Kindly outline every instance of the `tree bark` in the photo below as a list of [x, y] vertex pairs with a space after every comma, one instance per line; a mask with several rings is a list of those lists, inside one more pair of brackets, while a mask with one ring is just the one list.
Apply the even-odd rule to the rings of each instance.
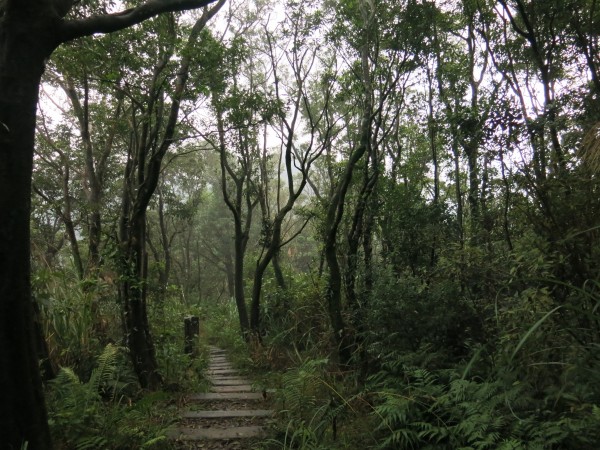
[[277, 251], [273, 257], [272, 264], [275, 276], [276, 282], [280, 289], [285, 290], [287, 289], [287, 287], [280, 261], [280, 251]]
[[31, 449], [42, 450], [51, 448], [50, 436], [37, 358], [33, 309], [30, 280], [30, 237], [29, 224], [31, 205], [30, 197], [38, 91], [45, 60], [53, 50], [53, 40], [43, 15], [44, 11], [31, 13], [36, 7], [27, 2], [23, 5], [16, 5], [12, 2], [0, 20], [0, 213], [3, 217], [0, 221], [0, 387], [2, 394], [0, 405], [0, 434], [4, 448], [19, 449], [26, 441]]
[[0, 433], [3, 449], [21, 449], [26, 444], [30, 450], [46, 450], [52, 448], [37, 358], [31, 289], [30, 248], [29, 224], [31, 207], [31, 187], [36, 114], [39, 87], [45, 61], [60, 43], [93, 33], [115, 31], [132, 25], [166, 11], [197, 8], [208, 4], [211, 0], [152, 0], [123, 14], [108, 15], [74, 21], [61, 20], [73, 6], [74, 1], [27, 0], [9, 1], [0, 4], [0, 211], [2, 215], [0, 222], [0, 387], [2, 394], [0, 405]]

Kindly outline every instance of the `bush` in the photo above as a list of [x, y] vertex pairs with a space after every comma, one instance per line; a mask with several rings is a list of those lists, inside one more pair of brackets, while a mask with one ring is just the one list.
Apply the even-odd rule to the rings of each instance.
[[386, 354], [400, 354], [434, 348], [437, 353], [445, 355], [447, 360], [458, 360], [468, 353], [468, 345], [474, 341], [480, 339], [481, 331], [481, 320], [472, 306], [460, 294], [459, 286], [450, 280], [436, 281], [426, 284], [419, 279], [408, 274], [400, 278], [396, 278], [389, 273], [382, 273], [379, 277], [370, 300], [369, 309], [367, 313], [365, 338], [371, 357], [376, 360], [386, 360]]

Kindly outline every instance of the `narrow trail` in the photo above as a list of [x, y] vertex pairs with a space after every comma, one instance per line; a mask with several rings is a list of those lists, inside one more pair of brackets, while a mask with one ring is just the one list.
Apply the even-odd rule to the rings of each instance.
[[273, 410], [269, 409], [266, 391], [254, 392], [249, 381], [240, 377], [239, 373], [231, 365], [224, 350], [210, 346], [210, 359], [207, 373], [212, 383], [211, 392], [194, 394], [187, 397], [187, 409], [181, 413], [182, 420], [179, 426], [170, 432], [169, 437], [177, 441], [183, 449], [231, 449], [248, 450], [252, 448], [252, 444], [266, 436], [266, 426], [268, 418], [273, 415]]

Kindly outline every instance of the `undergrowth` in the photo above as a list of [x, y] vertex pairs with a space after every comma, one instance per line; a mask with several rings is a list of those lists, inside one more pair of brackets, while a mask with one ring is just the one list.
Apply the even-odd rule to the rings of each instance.
[[163, 391], [148, 392], [141, 389], [132, 368], [130, 355], [122, 343], [119, 307], [109, 286], [100, 281], [73, 282], [73, 274], [66, 272], [38, 272], [34, 281], [37, 300], [41, 306], [41, 320], [48, 343], [50, 358], [60, 369], [54, 379], [48, 382], [46, 388], [49, 422], [55, 448], [59, 450], [76, 449], [168, 449], [171, 445], [166, 436], [166, 430], [177, 418], [177, 405], [180, 397], [187, 392], [197, 392], [206, 388], [207, 382], [202, 375], [208, 361], [199, 349], [193, 357], [184, 353], [183, 320], [186, 315], [202, 315], [200, 307], [183, 304], [177, 295], [149, 303], [149, 315], [159, 370], [164, 381]]
[[150, 393], [140, 396], [135, 379], [126, 369], [122, 359], [124, 355], [123, 349], [109, 344], [97, 359], [97, 367], [93, 370], [89, 380], [83, 381], [69, 368], [62, 368], [55, 379], [50, 382], [48, 397], [49, 423], [56, 449], [122, 449], [129, 448], [152, 449], [164, 449], [166, 444], [166, 429], [176, 416], [174, 404], [170, 402], [171, 395], [162, 392]]
[[450, 369], [431, 372], [422, 368], [388, 365], [385, 370], [371, 377], [370, 382], [373, 394], [376, 399], [373, 414], [379, 422], [377, 429], [379, 440], [378, 449], [504, 449], [508, 450], [551, 449], [595, 449], [600, 435], [600, 410], [594, 405], [580, 403], [572, 397], [569, 409], [556, 408], [556, 403], [531, 396], [535, 389], [525, 381], [521, 381], [512, 373], [500, 373], [488, 380], [466, 379], [458, 372]]

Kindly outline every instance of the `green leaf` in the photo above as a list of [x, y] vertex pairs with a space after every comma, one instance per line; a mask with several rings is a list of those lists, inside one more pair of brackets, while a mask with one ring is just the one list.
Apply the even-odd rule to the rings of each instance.
[[562, 305], [559, 305], [547, 313], [532, 326], [522, 338], [513, 352], [511, 356], [510, 361], [512, 361], [518, 352], [521, 348], [526, 342], [533, 333], [548, 319], [553, 313], [562, 308]]

